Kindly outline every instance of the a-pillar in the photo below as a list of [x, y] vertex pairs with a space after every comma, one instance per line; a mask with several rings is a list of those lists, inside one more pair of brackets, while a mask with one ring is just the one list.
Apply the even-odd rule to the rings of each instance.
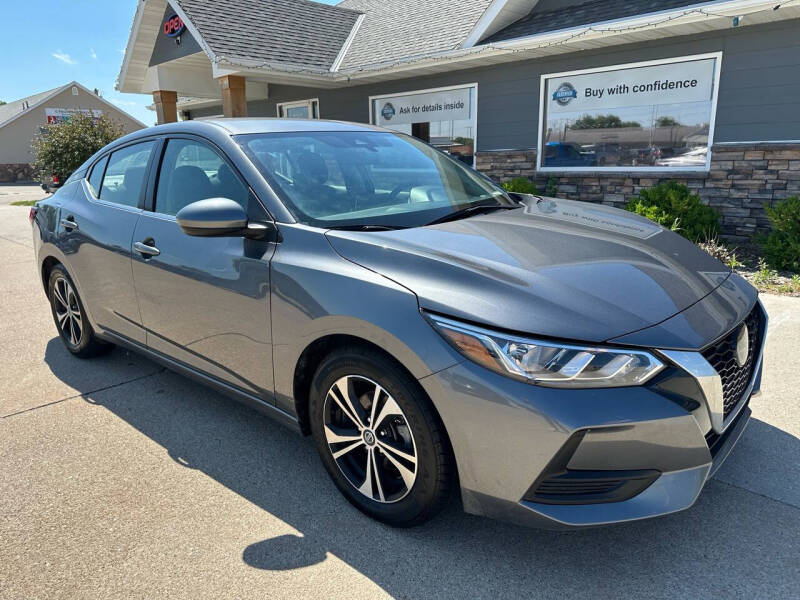
[[158, 124], [173, 123], [178, 121], [177, 102], [177, 93], [173, 91], [158, 90], [153, 92], [153, 97], [157, 116]]
[[219, 78], [222, 91], [223, 107], [223, 113], [225, 117], [247, 117], [246, 80], [241, 76], [229, 75]]

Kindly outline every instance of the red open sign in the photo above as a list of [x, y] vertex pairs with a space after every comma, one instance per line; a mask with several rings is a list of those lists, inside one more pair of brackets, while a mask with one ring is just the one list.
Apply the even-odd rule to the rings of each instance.
[[184, 23], [180, 17], [176, 15], [173, 15], [165, 21], [163, 28], [163, 33], [169, 37], [176, 37], [182, 34], [185, 28]]

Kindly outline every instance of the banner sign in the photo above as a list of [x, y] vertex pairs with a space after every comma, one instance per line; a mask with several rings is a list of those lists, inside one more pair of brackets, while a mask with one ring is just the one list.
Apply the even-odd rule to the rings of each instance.
[[60, 124], [69, 121], [72, 115], [79, 113], [92, 117], [94, 119], [100, 118], [103, 114], [103, 110], [78, 109], [68, 108], [70, 109], [60, 108], [45, 108], [46, 124], [51, 125]]
[[425, 122], [460, 120], [467, 120], [471, 118], [471, 88], [460, 88], [451, 90], [398, 96], [379, 99], [377, 103], [377, 111], [376, 120], [378, 125], [384, 126]]
[[708, 58], [657, 65], [612, 70], [583, 74], [546, 78], [546, 101], [548, 114], [610, 109], [648, 105], [659, 105], [706, 101], [712, 100], [716, 58]]

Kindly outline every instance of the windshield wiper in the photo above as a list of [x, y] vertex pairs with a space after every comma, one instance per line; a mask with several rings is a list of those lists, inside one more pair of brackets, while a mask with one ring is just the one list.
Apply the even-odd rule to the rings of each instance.
[[489, 212], [497, 210], [510, 210], [518, 208], [520, 206], [499, 204], [480, 204], [466, 207], [451, 213], [447, 214], [428, 223], [425, 225], [432, 225], [444, 223], [462, 219], [481, 212]]

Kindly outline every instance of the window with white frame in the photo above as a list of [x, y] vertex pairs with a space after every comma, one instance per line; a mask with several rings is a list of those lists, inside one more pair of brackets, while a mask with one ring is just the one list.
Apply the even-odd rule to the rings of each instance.
[[277, 116], [280, 118], [303, 119], [319, 119], [319, 99], [310, 99], [308, 100], [296, 101], [277, 104]]
[[716, 53], [564, 73], [543, 75], [541, 80], [540, 135], [538, 150], [538, 168], [543, 171], [592, 171], [675, 170], [705, 171], [709, 169], [722, 53]]
[[446, 152], [470, 166], [474, 166], [477, 131], [477, 84], [464, 85], [412, 91], [390, 95], [370, 96], [370, 112], [372, 124], [414, 136]]

